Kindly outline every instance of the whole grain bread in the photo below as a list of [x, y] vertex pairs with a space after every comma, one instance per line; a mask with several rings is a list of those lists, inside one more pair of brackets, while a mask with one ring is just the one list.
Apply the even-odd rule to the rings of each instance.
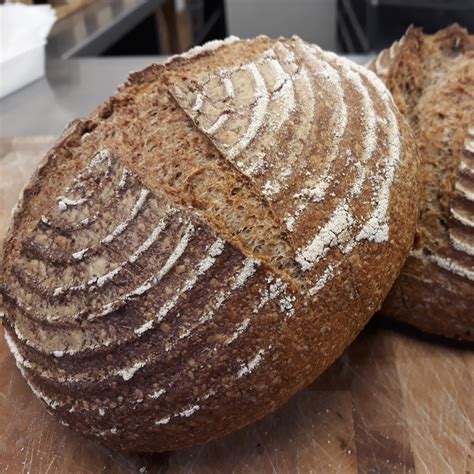
[[261, 37], [251, 41], [226, 40], [193, 50], [163, 66], [154, 65], [132, 75], [116, 94], [87, 118], [71, 123], [45, 158], [19, 201], [5, 242], [1, 274], [7, 341], [31, 389], [65, 425], [110, 447], [131, 451], [164, 451], [222, 436], [274, 411], [333, 362], [378, 309], [399, 272], [412, 243], [417, 211], [417, 157], [411, 133], [381, 81], [370, 71], [295, 38], [275, 40]]
[[444, 336], [474, 341], [474, 37], [458, 25], [453, 25], [432, 35], [424, 35], [420, 29], [410, 28], [402, 39], [383, 52], [369, 65], [385, 82], [393, 94], [395, 102], [412, 127], [421, 154], [423, 193], [414, 246], [401, 274], [382, 309], [383, 313], [412, 324], [425, 331]]

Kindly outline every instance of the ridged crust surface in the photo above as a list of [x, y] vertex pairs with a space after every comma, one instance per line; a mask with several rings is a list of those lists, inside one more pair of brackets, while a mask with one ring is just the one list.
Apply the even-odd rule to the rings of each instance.
[[[32, 390], [65, 425], [108, 446], [128, 451], [164, 451], [203, 442], [239, 428], [277, 409], [295, 392], [313, 380], [342, 352], [381, 304], [402, 265], [412, 241], [417, 209], [417, 158], [409, 130], [380, 81], [372, 73], [294, 38], [290, 40], [259, 39], [252, 41], [229, 40], [199, 48], [162, 66], [153, 66], [133, 75], [117, 94], [86, 119], [71, 124], [46, 157], [20, 198], [4, 245], [1, 279], [7, 342]], [[178, 181], [187, 173], [180, 193], [162, 180], [161, 162], [170, 158], [156, 142], [168, 128], [153, 119], [153, 105], [192, 141], [195, 153], [173, 167]], [[243, 192], [253, 202], [260, 202], [258, 219], [246, 227], [234, 195]], [[191, 191], [196, 175], [208, 180], [206, 173], [226, 182], [203, 199]], [[232, 205], [227, 216], [213, 214], [224, 194]], [[259, 235], [259, 220], [274, 234]], [[179, 156], [185, 148], [175, 145], [174, 152]]]
[[400, 277], [383, 306], [383, 313], [410, 323], [425, 331], [449, 337], [474, 341], [474, 37], [458, 26], [453, 25], [433, 35], [424, 35], [420, 30], [411, 28], [402, 39], [383, 52], [369, 65], [386, 83], [393, 94], [395, 101], [413, 128], [422, 159], [423, 192], [415, 244]]

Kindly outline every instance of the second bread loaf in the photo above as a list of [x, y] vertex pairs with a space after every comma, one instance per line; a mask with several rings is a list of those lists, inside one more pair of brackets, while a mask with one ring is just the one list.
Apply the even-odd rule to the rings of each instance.
[[383, 313], [409, 323], [425, 331], [443, 336], [473, 341], [474, 337], [474, 37], [457, 25], [453, 25], [432, 35], [424, 35], [420, 29], [410, 28], [402, 39], [380, 55], [370, 66], [388, 85], [398, 106], [412, 126], [420, 152], [423, 193], [414, 246], [400, 276], [383, 307]]

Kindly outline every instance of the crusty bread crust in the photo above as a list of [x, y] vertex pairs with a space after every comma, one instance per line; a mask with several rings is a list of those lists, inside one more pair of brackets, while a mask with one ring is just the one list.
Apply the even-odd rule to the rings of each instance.
[[422, 162], [423, 194], [414, 247], [400, 277], [383, 306], [383, 313], [410, 323], [428, 332], [454, 338], [474, 341], [474, 105], [474, 37], [457, 25], [453, 25], [433, 35], [424, 35], [420, 29], [410, 28], [402, 39], [383, 52], [369, 66], [384, 80], [391, 91], [398, 106], [413, 128], [420, 151]]
[[[467, 298], [459, 298], [458, 294], [439, 284], [437, 280], [443, 278], [442, 272], [436, 264], [428, 264], [429, 268], [425, 268], [425, 273], [431, 275], [430, 280], [423, 280], [419, 277], [402, 272], [383, 305], [383, 314], [409, 323], [425, 332], [440, 335], [444, 337], [456, 339], [472, 340], [472, 324], [471, 315], [474, 301]], [[417, 294], [416, 300], [407, 298], [406, 295]]]
[[[417, 211], [417, 157], [410, 131], [381, 82], [370, 72], [296, 39], [276, 41], [261, 37], [253, 41], [226, 41], [131, 75], [127, 83], [91, 116], [68, 127], [30, 182], [16, 211], [4, 247], [1, 275], [7, 341], [27, 382], [55, 415], [75, 430], [110, 447], [128, 451], [162, 451], [187, 446], [226, 434], [274, 411], [333, 362], [381, 305], [411, 246]], [[230, 115], [224, 128], [207, 123], [223, 113]], [[283, 157], [290, 157], [293, 168], [284, 169]], [[261, 169], [249, 172], [254, 158]], [[195, 103], [200, 92], [203, 106]]]

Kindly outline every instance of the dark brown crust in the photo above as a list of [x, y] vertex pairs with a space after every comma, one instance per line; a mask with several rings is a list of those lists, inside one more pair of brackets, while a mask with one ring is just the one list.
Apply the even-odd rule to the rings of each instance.
[[[467, 297], [461, 298], [455, 293], [435, 283], [439, 269], [434, 265], [430, 265], [431, 275], [432, 280], [426, 282], [414, 276], [403, 273], [399, 278], [384, 303], [381, 314], [409, 323], [423, 331], [450, 338], [468, 341], [474, 341], [472, 318], [471, 314], [474, 307], [474, 298]], [[416, 294], [416, 301], [412, 296]]]
[[[469, 174], [459, 168], [461, 160], [473, 163], [465, 147], [474, 123], [474, 71], [474, 37], [458, 25], [454, 24], [434, 35], [424, 35], [421, 29], [410, 27], [404, 37], [390, 49], [381, 53], [377, 61], [373, 61], [368, 65], [384, 80], [391, 91], [398, 106], [413, 128], [421, 154], [424, 191], [414, 247], [417, 257], [409, 259], [382, 309], [382, 313], [411, 324], [425, 331], [447, 337], [474, 341], [474, 281], [434, 263], [440, 257], [445, 267], [447, 258], [462, 266], [461, 271], [470, 272], [474, 269], [474, 257], [455, 247], [451, 240], [451, 233], [455, 231], [465, 244], [473, 246], [474, 234], [472, 227], [463, 224], [453, 216], [452, 212], [461, 210], [465, 215], [474, 216], [472, 202], [455, 190], [455, 181], [461, 181], [465, 188], [473, 185]], [[442, 138], [448, 132], [450, 139], [444, 144]]]
[[[173, 196], [164, 192], [143, 172], [137, 176], [141, 186], [149, 190], [159, 210], [169, 205], [177, 209], [173, 225], [140, 265], [131, 269], [118, 284], [91, 290], [83, 302], [70, 295], [40, 294], [39, 287], [45, 283], [31, 277], [17, 278], [34, 270], [33, 256], [42, 258], [28, 242], [45, 233], [39, 220], [42, 215], [57, 217], [57, 195], [68, 195], [66, 187], [91, 162], [97, 150], [84, 137], [85, 133], [97, 134], [98, 145], [106, 149], [115, 143], [110, 134], [127, 130], [125, 121], [114, 129], [115, 108], [128, 107], [149, 83], [158, 85], [163, 66], [153, 65], [133, 75], [117, 94], [94, 112], [89, 119], [75, 122], [69, 126], [48, 154], [26, 188], [17, 208], [5, 242], [0, 284], [5, 300], [6, 315], [4, 322], [7, 336], [26, 377], [62, 422], [86, 436], [110, 447], [127, 451], [162, 451], [184, 447], [229, 433], [275, 410], [298, 390], [309, 383], [334, 361], [355, 337], [381, 303], [402, 265], [411, 243], [416, 216], [417, 194], [410, 191], [417, 188], [417, 158], [410, 132], [401, 116], [397, 115], [402, 137], [400, 164], [390, 191], [389, 222], [390, 230], [388, 242], [361, 242], [348, 258], [336, 247], [330, 261], [338, 264], [338, 273], [311, 298], [295, 289], [301, 288], [262, 262], [252, 275], [251, 284], [233, 289], [226, 304], [215, 310], [215, 316], [186, 337], [180, 338], [180, 331], [192, 325], [221, 290], [228, 289], [237, 270], [254, 257], [249, 250], [224, 242], [222, 250], [206, 277], [198, 280], [170, 311], [170, 316], [137, 337], [135, 330], [165, 307], [172, 297], [189, 279], [213, 242], [224, 240], [216, 228], [194, 209], [181, 206]], [[183, 265], [174, 264], [155, 290], [128, 299], [104, 318], [95, 315], [96, 308], [162, 266], [174, 245], [183, 235], [186, 223], [191, 223], [196, 231], [196, 238], [183, 255]], [[107, 264], [119, 262], [132, 251], [132, 240], [144, 230], [138, 229], [103, 253]], [[81, 315], [52, 317], [62, 303], [81, 306]], [[61, 257], [46, 276], [56, 282], [61, 279], [60, 269], [72, 261]], [[125, 160], [118, 145], [113, 151], [114, 177], [122, 170]], [[281, 296], [272, 296], [260, 311], [253, 311], [266, 294], [271, 296], [276, 288], [281, 288]], [[247, 318], [247, 329], [228, 345], [227, 340]], [[15, 298], [19, 296], [31, 297], [32, 305], [19, 309]], [[147, 364], [133, 373], [122, 371], [146, 359]], [[58, 356], [51, 352], [57, 343], [63, 344], [64, 353]], [[104, 205], [105, 228], [114, 227]], [[197, 60], [177, 59], [168, 68]], [[147, 217], [145, 224], [156, 226], [157, 216]], [[78, 250], [68, 239], [64, 248]], [[18, 329], [28, 336], [26, 342], [19, 337]], [[152, 394], [163, 388], [167, 391], [160, 396]], [[358, 130], [351, 130], [351, 137], [358, 137]], [[155, 424], [170, 415], [173, 419]], [[114, 186], [111, 180], [103, 186]]]

